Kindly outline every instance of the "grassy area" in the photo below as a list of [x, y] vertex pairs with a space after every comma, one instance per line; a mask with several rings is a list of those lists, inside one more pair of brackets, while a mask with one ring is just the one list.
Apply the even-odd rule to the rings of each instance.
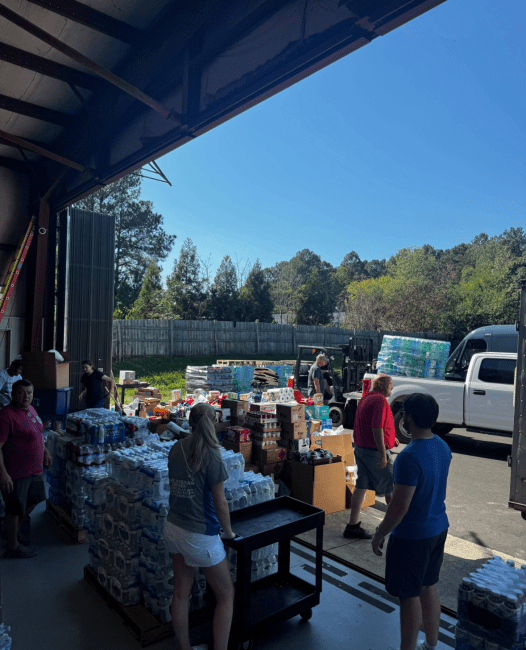
[[[185, 388], [185, 374], [187, 366], [199, 366], [212, 365], [217, 362], [218, 356], [199, 356], [177, 357], [153, 356], [151, 357], [139, 357], [113, 363], [113, 372], [117, 382], [120, 370], [130, 370], [135, 371], [137, 380], [146, 382], [160, 389], [163, 401], [169, 401], [171, 397], [170, 390], [178, 388]], [[248, 357], [233, 356], [229, 358], [251, 360], [281, 360], [290, 358], [283, 355], [252, 355]], [[125, 403], [129, 403], [135, 393], [135, 389], [125, 389]]]

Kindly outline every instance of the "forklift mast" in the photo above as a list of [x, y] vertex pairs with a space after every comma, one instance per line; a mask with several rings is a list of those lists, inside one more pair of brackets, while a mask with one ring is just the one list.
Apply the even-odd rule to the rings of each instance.
[[519, 319], [516, 325], [519, 333], [518, 348], [518, 354], [514, 395], [514, 425], [512, 443], [512, 454], [508, 458], [508, 464], [511, 468], [511, 474], [509, 507], [520, 511], [523, 519], [526, 519], [526, 280], [522, 280]]

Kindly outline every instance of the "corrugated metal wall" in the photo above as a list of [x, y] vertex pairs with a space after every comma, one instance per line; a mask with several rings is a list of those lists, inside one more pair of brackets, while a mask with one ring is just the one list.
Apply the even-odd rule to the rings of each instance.
[[373, 354], [377, 354], [384, 334], [392, 334], [431, 339], [448, 339], [445, 335], [437, 333], [410, 333], [370, 330], [353, 330], [322, 326], [286, 325], [263, 323], [220, 321], [146, 320], [131, 319], [113, 321], [113, 356], [117, 359], [145, 356], [178, 356], [215, 355], [226, 358], [246, 357], [255, 354], [282, 354], [295, 359], [297, 345], [313, 345], [333, 347], [347, 343], [350, 336], [367, 336], [373, 339]]
[[67, 349], [73, 362], [70, 367], [70, 382], [73, 388], [71, 408], [85, 408], [84, 402], [80, 403], [77, 399], [82, 371], [81, 361], [88, 358], [92, 360], [97, 368], [102, 368], [105, 374], [110, 374], [111, 370], [114, 277], [115, 225], [112, 217], [77, 209], [70, 209], [70, 224], [67, 299]]

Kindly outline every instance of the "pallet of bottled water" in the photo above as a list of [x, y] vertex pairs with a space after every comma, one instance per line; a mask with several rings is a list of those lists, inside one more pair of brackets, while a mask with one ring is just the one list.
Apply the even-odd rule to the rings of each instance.
[[505, 561], [498, 556], [494, 557], [463, 580], [459, 587], [457, 613], [458, 623], [456, 627], [456, 650], [523, 650], [526, 646], [526, 564], [518, 570], [512, 560]]
[[[83, 476], [85, 496], [86, 525], [88, 536], [89, 564], [96, 573], [99, 583], [110, 592], [123, 606], [141, 603], [163, 622], [171, 621], [171, 604], [173, 593], [173, 566], [164, 538], [164, 534], [169, 508], [170, 488], [168, 470], [168, 456], [174, 442], [162, 442], [153, 434], [146, 443], [140, 446], [112, 450], [108, 454], [105, 477], [98, 477], [92, 481]], [[273, 484], [270, 478], [244, 471], [244, 460], [241, 454], [221, 449], [228, 476], [225, 485], [225, 494], [230, 511], [274, 498]], [[277, 548], [271, 547], [259, 551], [252, 559], [254, 580], [277, 571]], [[190, 611], [204, 607], [206, 582], [202, 573], [196, 570], [190, 601]], [[236, 561], [230, 557], [232, 567]]]
[[383, 373], [393, 376], [400, 376], [443, 379], [445, 375], [445, 368], [450, 351], [450, 343], [443, 341], [396, 336], [384, 335], [377, 362], [377, 369], [379, 373]]
[[10, 650], [12, 642], [11, 638], [10, 633], [11, 628], [4, 624], [0, 624], [0, 650]]
[[186, 389], [188, 393], [200, 388], [207, 391], [214, 390], [218, 390], [224, 393], [232, 390], [232, 367], [219, 365], [217, 366], [187, 366], [186, 371]]

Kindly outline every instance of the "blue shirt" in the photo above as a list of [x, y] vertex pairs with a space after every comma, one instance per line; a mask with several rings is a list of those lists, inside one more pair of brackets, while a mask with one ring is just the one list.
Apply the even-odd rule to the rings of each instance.
[[397, 537], [408, 539], [427, 539], [440, 534], [449, 527], [445, 506], [446, 488], [449, 468], [452, 457], [451, 451], [445, 442], [435, 435], [429, 439], [415, 439], [403, 450], [399, 453], [394, 463], [394, 482], [403, 485], [416, 487], [410, 506], [401, 523], [390, 533]]

